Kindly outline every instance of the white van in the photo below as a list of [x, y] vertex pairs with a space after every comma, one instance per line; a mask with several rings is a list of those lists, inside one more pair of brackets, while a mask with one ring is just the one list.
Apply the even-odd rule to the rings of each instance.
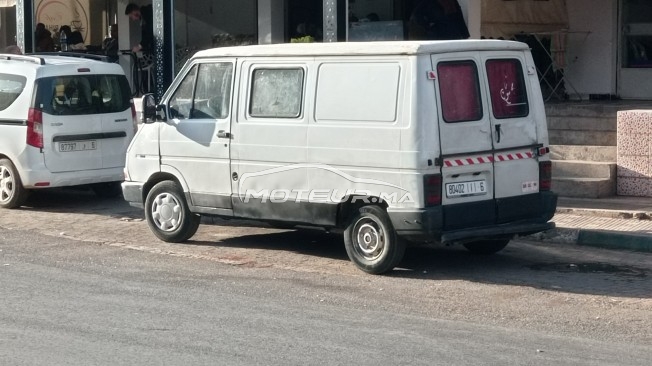
[[0, 55], [0, 208], [15, 208], [22, 204], [30, 190], [54, 187], [88, 185], [100, 196], [120, 196], [126, 150], [136, 131], [135, 111], [128, 82], [120, 65], [85, 58], [93, 56], [62, 53], [58, 55]]
[[551, 192], [551, 170], [545, 112], [535, 67], [527, 44], [507, 41], [467, 40], [430, 42], [391, 42], [265, 45], [215, 49], [198, 52], [185, 66], [157, 106], [151, 95], [144, 98], [145, 123], [129, 148], [123, 194], [127, 201], [144, 208], [149, 226], [158, 238], [171, 242], [187, 241], [197, 230], [201, 215], [262, 220], [277, 226], [308, 225], [344, 230], [345, 247], [351, 260], [365, 272], [380, 273], [393, 269], [403, 257], [407, 241], [425, 241], [447, 244], [460, 243], [473, 252], [487, 254], [501, 250], [515, 236], [543, 231], [555, 227], [551, 220], [556, 207], [556, 195]]

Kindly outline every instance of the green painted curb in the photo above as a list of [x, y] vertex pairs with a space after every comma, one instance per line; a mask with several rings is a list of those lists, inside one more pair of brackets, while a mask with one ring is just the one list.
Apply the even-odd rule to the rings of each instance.
[[612, 249], [630, 250], [644, 252], [652, 252], [652, 235], [639, 235], [628, 233], [609, 232], [593, 230], [580, 230], [577, 241], [577, 245], [591, 246]]

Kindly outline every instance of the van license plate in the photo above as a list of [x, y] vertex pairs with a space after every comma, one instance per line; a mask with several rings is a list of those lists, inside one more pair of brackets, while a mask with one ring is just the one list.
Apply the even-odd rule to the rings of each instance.
[[59, 152], [69, 152], [89, 150], [97, 150], [97, 145], [96, 140], [87, 140], [85, 141], [79, 141], [63, 142], [59, 143]]
[[478, 195], [483, 195], [487, 193], [487, 187], [486, 180], [476, 180], [478, 181], [473, 181], [450, 183], [446, 183], [446, 196], [450, 198], [451, 197], [456, 197]]

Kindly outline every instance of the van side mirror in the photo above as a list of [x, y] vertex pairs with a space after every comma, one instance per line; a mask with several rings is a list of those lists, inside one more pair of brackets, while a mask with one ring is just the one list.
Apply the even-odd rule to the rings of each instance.
[[[143, 95], [142, 102], [143, 119], [143, 123], [152, 123], [161, 120], [166, 120], [163, 105], [157, 105], [154, 95], [150, 93], [147, 94]], [[163, 116], [159, 116], [159, 112], [163, 112]]]

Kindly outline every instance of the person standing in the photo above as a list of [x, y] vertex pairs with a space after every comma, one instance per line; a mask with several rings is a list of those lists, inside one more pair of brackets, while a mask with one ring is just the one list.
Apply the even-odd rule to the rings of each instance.
[[47, 29], [43, 23], [38, 23], [35, 30], [35, 34], [36, 52], [53, 52], [55, 47], [54, 48], [54, 43], [51, 32]]
[[149, 54], [153, 53], [154, 44], [153, 35], [153, 10], [152, 5], [139, 6], [130, 2], [125, 9], [125, 15], [128, 15], [131, 21], [140, 21], [141, 31], [141, 38], [140, 42], [132, 47], [132, 51], [135, 53], [141, 52]]

